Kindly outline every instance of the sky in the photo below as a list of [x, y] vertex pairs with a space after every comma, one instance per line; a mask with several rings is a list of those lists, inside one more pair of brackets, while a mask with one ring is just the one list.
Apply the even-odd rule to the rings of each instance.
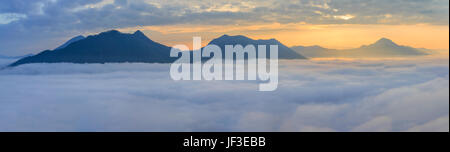
[[191, 45], [193, 36], [202, 36], [204, 45], [215, 38], [224, 34], [237, 35], [245, 35], [255, 39], [261, 39], [276, 38], [287, 46], [306, 45], [320, 45], [325, 47], [341, 49], [358, 47], [365, 44], [370, 44], [383, 37], [389, 38], [400, 44], [421, 48], [438, 49], [449, 49], [449, 0], [443, 0], [299, 0], [295, 1], [289, 0], [250, 0], [246, 1], [236, 0], [191, 0], [187, 1], [171, 0], [45, 0], [27, 1], [23, 0], [0, 1], [0, 54], [13, 56], [39, 52], [48, 49], [53, 49], [74, 36], [95, 34], [106, 30], [117, 29], [123, 32], [131, 32], [140, 29], [150, 38], [163, 44], [170, 46], [181, 44]]
[[[258, 81], [173, 81], [169, 75], [169, 64], [146, 64], [142, 63], [76, 64], [65, 63], [57, 64], [29, 64], [3, 70], [0, 70], [0, 86], [9, 86], [0, 88], [0, 131], [254, 131], [412, 131], [449, 131], [449, 63], [448, 56], [438, 58], [426, 56], [419, 59], [406, 59], [377, 61], [365, 60], [314, 60], [280, 61], [278, 90], [271, 92], [258, 92]], [[0, 60], [0, 64], [7, 64], [13, 61]]]

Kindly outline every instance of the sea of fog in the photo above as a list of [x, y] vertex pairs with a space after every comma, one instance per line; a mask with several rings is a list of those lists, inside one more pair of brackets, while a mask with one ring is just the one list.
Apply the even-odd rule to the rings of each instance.
[[[159, 64], [127, 63], [121, 64], [31, 64], [0, 70], [0, 131], [445, 131], [449, 132], [449, 59], [445, 58], [363, 60], [314, 60], [280, 61], [278, 90], [271, 92], [258, 92], [258, 81], [173, 81], [169, 76], [169, 64]], [[0, 65], [6, 65], [14, 61], [1, 60]]]

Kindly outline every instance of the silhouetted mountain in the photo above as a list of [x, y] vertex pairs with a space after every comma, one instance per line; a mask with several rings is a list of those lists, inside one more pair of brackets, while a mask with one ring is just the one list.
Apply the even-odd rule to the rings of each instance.
[[386, 38], [382, 38], [373, 44], [369, 45], [364, 45], [359, 48], [351, 49], [340, 50], [330, 49], [323, 48], [318, 46], [310, 47], [297, 46], [291, 48], [308, 57], [316, 58], [341, 57], [396, 57], [419, 56], [423, 55], [427, 55], [428, 53], [422, 49], [418, 49], [406, 46], [402, 46], [398, 45], [391, 40]]
[[351, 49], [351, 50], [361, 52], [367, 53], [369, 55], [379, 55], [381, 56], [385, 55], [390, 56], [409, 56], [426, 55], [426, 53], [414, 48], [406, 46], [402, 46], [398, 45], [391, 40], [384, 38], [382, 38], [375, 43], [367, 46], [363, 46], [359, 48], [355, 49]]
[[115, 30], [111, 30], [76, 41], [63, 48], [51, 51], [49, 50], [44, 51], [34, 56], [24, 58], [10, 65], [13, 66], [30, 63], [58, 63], [62, 62], [75, 63], [101, 63], [133, 62], [156, 63], [170, 63], [176, 60], [176, 58], [170, 58], [170, 52], [171, 48], [153, 41], [146, 37], [141, 31], [137, 31], [133, 34], [125, 34]]
[[77, 41], [84, 39], [85, 37], [81, 35], [74, 37], [66, 42], [62, 45], [56, 48], [55, 50], [61, 49], [66, 47], [70, 44]]
[[235, 36], [224, 35], [220, 37], [211, 41], [209, 44], [213, 44], [219, 46], [222, 50], [222, 54], [224, 57], [225, 53], [225, 45], [241, 45], [244, 47], [247, 45], [254, 45], [257, 51], [258, 45], [266, 45], [266, 49], [267, 51], [266, 53], [267, 57], [270, 57], [269, 53], [270, 49], [270, 45], [278, 45], [278, 58], [281, 59], [305, 59], [307, 58], [303, 56], [274, 39], [264, 40], [254, 40], [247, 37], [241, 35]]

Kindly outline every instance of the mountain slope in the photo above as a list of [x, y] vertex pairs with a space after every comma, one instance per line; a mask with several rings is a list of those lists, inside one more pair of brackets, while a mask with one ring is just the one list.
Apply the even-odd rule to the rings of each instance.
[[360, 58], [369, 57], [402, 57], [415, 56], [428, 55], [425, 51], [411, 47], [398, 45], [391, 40], [386, 38], [382, 38], [373, 44], [361, 46], [360, 48], [340, 50], [331, 49], [323, 48], [318, 46], [310, 47], [306, 47], [300, 46], [292, 47], [295, 51], [304, 55], [308, 57], [317, 58], [340, 57], [356, 57]]
[[97, 35], [89, 36], [85, 39], [79, 40], [70, 44], [66, 47], [61, 49], [57, 49], [52, 51], [48, 50], [42, 52], [34, 56], [24, 58], [10, 65], [10, 66], [14, 66], [31, 63], [58, 63], [62, 62], [77, 63], [97, 63], [120, 62], [133, 62], [156, 63], [172, 63], [177, 58], [170, 58], [170, 51], [171, 48], [153, 41], [146, 37], [141, 31], [137, 31], [133, 34], [125, 34], [115, 30], [110, 31], [104, 32]]
[[61, 49], [66, 47], [70, 44], [80, 40], [84, 39], [85, 37], [81, 35], [74, 37], [63, 44], [55, 49], [56, 50]]

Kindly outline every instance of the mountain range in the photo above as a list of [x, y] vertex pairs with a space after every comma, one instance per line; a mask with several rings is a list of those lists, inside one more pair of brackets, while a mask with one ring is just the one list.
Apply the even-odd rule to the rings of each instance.
[[[172, 63], [178, 58], [170, 56], [171, 47], [169, 47], [151, 40], [140, 31], [139, 30], [132, 34], [122, 33], [116, 30], [110, 30], [112, 31], [103, 32], [99, 34], [86, 37], [82, 36], [78, 36], [71, 39], [62, 45], [53, 50], [46, 50], [36, 55], [23, 58], [11, 64], [10, 66], [16, 66], [24, 64], [37, 63], [60, 63], [64, 62], [69, 63], [114, 63], [131, 62], [154, 63]], [[279, 45], [279, 59], [304, 59], [306, 58], [274, 39], [266, 40], [255, 40], [242, 36], [231, 36], [225, 35], [211, 41], [210, 44], [215, 44], [222, 48], [222, 52], [225, 51], [225, 45], [231, 45], [240, 44], [244, 46], [248, 44], [259, 45]]]
[[[8, 66], [16, 66], [24, 64], [37, 63], [112, 63], [134, 62], [151, 63], [172, 63], [179, 57], [170, 57], [170, 53], [171, 47], [166, 46], [150, 39], [139, 30], [133, 33], [122, 33], [116, 30], [111, 30], [99, 34], [86, 37], [80, 35], [69, 40], [60, 46], [53, 50], [46, 50], [38, 54], [25, 56], [21, 59]], [[279, 59], [296, 59], [319, 58], [346, 57], [354, 57], [358, 58], [369, 57], [394, 57], [417, 56], [426, 55], [432, 52], [425, 49], [418, 49], [406, 46], [401, 46], [386, 38], [382, 38], [373, 44], [368, 45], [364, 45], [358, 48], [341, 50], [324, 48], [319, 46], [296, 46], [290, 48], [284, 45], [276, 39], [260, 40], [254, 40], [241, 35], [234, 36], [224, 35], [213, 40], [208, 44], [214, 44], [219, 46], [222, 50], [223, 58], [225, 55], [225, 45], [235, 45], [239, 44], [245, 46], [250, 44], [255, 45], [266, 45], [267, 57], [270, 57], [269, 49], [269, 45], [278, 45]], [[203, 62], [210, 58], [202, 58]]]
[[297, 46], [290, 48], [296, 51], [296, 52], [306, 56], [310, 58], [321, 58], [344, 57], [354, 58], [377, 57], [398, 57], [417, 56], [428, 55], [430, 51], [423, 49], [418, 49], [406, 46], [402, 46], [395, 43], [391, 40], [386, 38], [382, 38], [375, 43], [368, 45], [364, 45], [358, 48], [350, 49], [339, 50], [335, 49], [329, 49], [318, 46]]

